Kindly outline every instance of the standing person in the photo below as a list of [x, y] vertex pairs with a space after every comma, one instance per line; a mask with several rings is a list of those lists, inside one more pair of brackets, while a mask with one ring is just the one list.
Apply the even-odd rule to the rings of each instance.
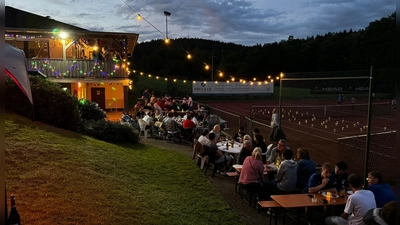
[[394, 98], [391, 103], [392, 107], [395, 112], [396, 109], [396, 98]]
[[275, 126], [280, 126], [279, 116], [277, 112], [277, 109], [275, 108], [273, 108], [271, 118], [271, 128]]
[[148, 89], [145, 89], [145, 90], [142, 95], [142, 99], [144, 100], [144, 105], [146, 106], [149, 100], [149, 99], [151, 96]]
[[378, 171], [372, 171], [368, 173], [368, 180], [369, 190], [373, 192], [374, 194], [377, 207], [380, 208], [384, 206], [387, 203], [391, 201], [395, 201], [396, 199], [391, 187], [390, 188], [389, 184], [383, 182], [383, 178], [381, 173]]
[[353, 110], [355, 107], [356, 99], [354, 96], [351, 98], [352, 108]]
[[193, 105], [193, 101], [191, 96], [189, 95], [191, 94], [187, 94], [187, 102], [189, 110], [192, 110]]
[[349, 185], [352, 190], [354, 194], [350, 195], [347, 200], [344, 211], [341, 216], [333, 216], [325, 218], [325, 223], [328, 225], [340, 225], [344, 224], [359, 225], [364, 225], [363, 216], [371, 209], [376, 208], [376, 204], [374, 199], [374, 195], [371, 191], [362, 189], [362, 179], [359, 175], [351, 174], [348, 178]]
[[296, 186], [299, 188], [304, 189], [307, 185], [309, 179], [315, 172], [316, 174], [316, 166], [312, 159], [310, 157], [309, 152], [307, 149], [303, 148], [298, 148], [297, 151], [296, 157], [298, 160], [297, 169], [296, 167], [297, 173], [297, 182]]

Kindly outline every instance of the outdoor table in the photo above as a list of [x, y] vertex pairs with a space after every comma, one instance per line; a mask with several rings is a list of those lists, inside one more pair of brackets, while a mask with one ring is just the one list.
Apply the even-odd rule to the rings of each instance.
[[[218, 144], [217, 142], [218, 149], [227, 153], [235, 154], [239, 154], [242, 147], [241, 143], [235, 142], [234, 147], [229, 146], [227, 150], [226, 147], [226, 142], [219, 142]], [[239, 146], [240, 143], [240, 148]]]
[[[332, 198], [325, 204], [321, 202], [321, 199], [327, 199], [320, 193], [306, 193], [304, 194], [291, 194], [275, 195], [271, 195], [271, 198], [274, 200], [284, 208], [286, 209], [289, 208], [297, 208], [297, 209], [309, 207], [314, 207], [335, 206], [341, 206], [346, 204], [347, 198], [347, 197], [341, 198], [343, 197], [333, 198]], [[297, 224], [301, 224], [300, 217], [300, 212], [298, 209], [297, 216]], [[310, 196], [308, 195], [313, 195], [317, 198], [317, 202], [313, 203]]]

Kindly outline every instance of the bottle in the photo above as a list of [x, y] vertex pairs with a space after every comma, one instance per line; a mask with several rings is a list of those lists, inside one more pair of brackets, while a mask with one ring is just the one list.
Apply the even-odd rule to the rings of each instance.
[[227, 139], [226, 141], [226, 150], [230, 149], [229, 148], [229, 143]]
[[342, 181], [342, 185], [339, 193], [339, 196], [344, 198], [345, 196], [346, 191], [344, 183], [344, 181]]
[[11, 195], [11, 209], [8, 220], [8, 225], [20, 225], [20, 216], [16, 208], [15, 200], [14, 195]]

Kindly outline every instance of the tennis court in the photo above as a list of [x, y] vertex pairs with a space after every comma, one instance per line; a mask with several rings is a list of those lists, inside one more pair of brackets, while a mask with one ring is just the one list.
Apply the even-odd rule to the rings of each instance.
[[[347, 103], [336, 106], [334, 101], [285, 101], [282, 105], [282, 127], [287, 137], [290, 149], [295, 150], [300, 147], [307, 148], [310, 152], [312, 159], [317, 163], [345, 161], [349, 164], [354, 163], [346, 159], [346, 154], [338, 150], [342, 148], [338, 140], [348, 137], [354, 137], [367, 134], [367, 111], [368, 113], [367, 101], [360, 101], [356, 104]], [[259, 128], [268, 145], [269, 141], [271, 112], [273, 108], [279, 109], [279, 101], [241, 101], [207, 102], [203, 101], [201, 104], [206, 104], [211, 108], [211, 112], [228, 121], [229, 130], [225, 131], [232, 136], [240, 126], [244, 126], [247, 133], [251, 133], [252, 128]], [[377, 100], [373, 102], [371, 125], [371, 133], [391, 132], [396, 130], [395, 121], [395, 113], [390, 106], [390, 100]], [[379, 137], [373, 142], [383, 142], [377, 145], [383, 149], [390, 148], [393, 143], [387, 142], [386, 137]], [[356, 142], [354, 149], [360, 149], [365, 152], [365, 145]], [[388, 143], [391, 146], [385, 146], [384, 142]], [[347, 139], [347, 144], [353, 142]], [[379, 166], [378, 162], [373, 164]], [[364, 165], [362, 157], [362, 165]]]

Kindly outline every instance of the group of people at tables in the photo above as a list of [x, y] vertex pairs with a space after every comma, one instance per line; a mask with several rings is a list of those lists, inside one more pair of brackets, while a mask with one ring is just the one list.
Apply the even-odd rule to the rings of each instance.
[[[253, 129], [253, 137], [244, 133], [244, 128], [240, 128], [233, 138], [242, 144], [242, 148], [236, 158], [225, 154], [217, 147], [216, 143], [220, 141], [218, 127], [217, 131], [213, 130], [209, 133], [206, 129], [199, 138], [198, 141], [201, 145], [206, 145], [213, 149], [212, 153], [201, 152], [202, 155], [213, 154], [217, 163], [234, 164], [242, 164], [238, 181], [245, 190], [257, 193], [259, 200], [271, 200], [270, 195], [301, 193], [316, 193], [320, 192], [330, 193], [335, 197], [348, 195], [347, 202], [340, 216], [335, 216], [324, 213], [325, 224], [394, 224], [395, 220], [395, 196], [389, 184], [383, 182], [382, 174], [378, 171], [372, 171], [368, 173], [368, 185], [364, 189], [363, 178], [356, 174], [348, 174], [346, 171], [348, 167], [346, 163], [341, 161], [334, 165], [328, 162], [324, 163], [321, 167], [321, 171], [317, 173], [317, 168], [315, 163], [311, 158], [309, 152], [306, 148], [298, 148], [295, 153], [288, 147], [286, 140], [281, 139], [274, 148], [268, 148], [258, 129]], [[220, 175], [225, 175], [224, 168], [221, 168]], [[268, 171], [266, 177], [264, 171]]]
[[133, 110], [133, 115], [130, 115], [128, 111], [124, 110], [121, 118], [121, 122], [128, 123], [138, 130], [140, 133], [142, 127], [144, 126], [144, 130], [150, 130], [150, 134], [157, 134], [160, 132], [165, 133], [169, 131], [174, 132], [177, 138], [183, 138], [191, 142], [196, 132], [199, 132], [205, 128], [213, 127], [218, 121], [215, 121], [215, 117], [209, 114], [209, 110], [205, 109], [207, 106], [198, 105], [198, 109], [192, 111], [191, 108], [193, 104], [190, 96], [188, 93], [187, 97], [180, 100], [176, 99], [171, 99], [168, 95], [158, 98], [155, 97], [145, 98], [145, 102], [146, 106], [142, 106], [142, 101], [138, 101]]

